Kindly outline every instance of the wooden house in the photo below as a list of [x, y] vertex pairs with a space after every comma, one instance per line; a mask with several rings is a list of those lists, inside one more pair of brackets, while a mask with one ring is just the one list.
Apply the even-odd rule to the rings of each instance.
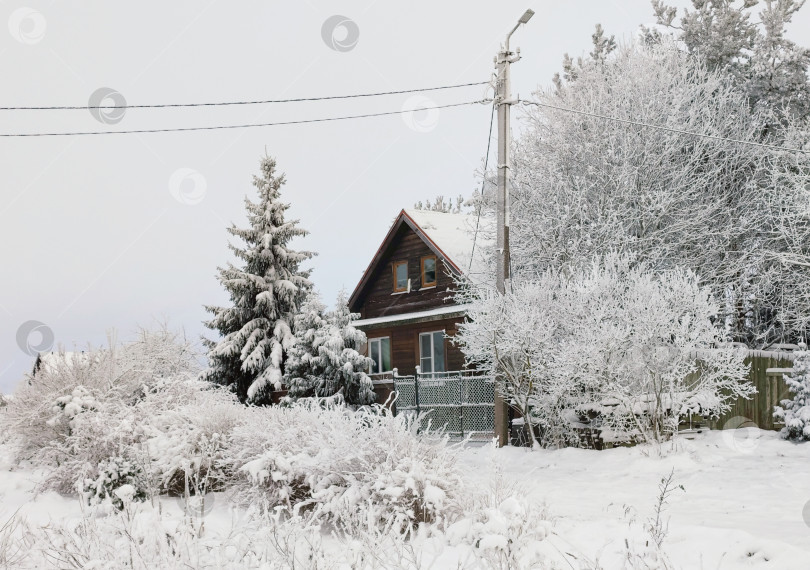
[[474, 219], [467, 215], [418, 210], [401, 210], [349, 299], [350, 311], [360, 314], [360, 319], [353, 324], [368, 335], [367, 354], [374, 362], [372, 373], [377, 377], [396, 369], [399, 375], [414, 375], [418, 366], [423, 374], [456, 371], [464, 369], [464, 355], [450, 340], [465, 317], [467, 307], [456, 303], [453, 296], [455, 279], [466, 274], [473, 247]]

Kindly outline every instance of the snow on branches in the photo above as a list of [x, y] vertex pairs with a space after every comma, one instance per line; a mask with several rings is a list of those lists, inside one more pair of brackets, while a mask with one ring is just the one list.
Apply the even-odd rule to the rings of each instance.
[[522, 283], [503, 296], [488, 290], [467, 292], [466, 302], [474, 302], [467, 322], [461, 325], [457, 339], [470, 362], [496, 375], [499, 390], [541, 430], [545, 445], [576, 444], [574, 426], [578, 420], [594, 420], [603, 430], [650, 440], [663, 440], [676, 430], [679, 418], [690, 411], [714, 417], [724, 412], [736, 397], [748, 397], [755, 389], [747, 382], [743, 354], [721, 346], [723, 339], [711, 320], [718, 314], [708, 291], [698, 285], [696, 276], [688, 270], [651, 271], [645, 263], [635, 263], [626, 255], [610, 254], [586, 266], [565, 271], [547, 271], [533, 281]]
[[795, 353], [796, 358], [794, 362], [792, 374], [784, 376], [789, 389], [794, 395], [791, 400], [783, 400], [780, 406], [775, 406], [774, 417], [786, 425], [780, 433], [784, 439], [799, 440], [810, 440], [810, 351], [804, 350]]
[[229, 246], [241, 263], [238, 267], [231, 263], [219, 269], [219, 280], [230, 296], [232, 305], [228, 307], [206, 306], [213, 318], [205, 323], [207, 327], [223, 335], [220, 341], [207, 340], [209, 367], [204, 378], [233, 388], [241, 401], [266, 403], [272, 391], [281, 389], [284, 360], [294, 342], [292, 322], [311, 286], [308, 270], [301, 270], [301, 264], [314, 255], [309, 252], [292, 250], [287, 246], [293, 238], [306, 235], [306, 231], [297, 226], [297, 221], [284, 220], [289, 205], [280, 201], [280, 190], [285, 182], [284, 174], [276, 174], [276, 161], [266, 156], [261, 162], [261, 176], [254, 176], [253, 184], [259, 193], [258, 203], [245, 199], [249, 228], [229, 227], [229, 233], [241, 239], [245, 246]]
[[372, 383], [366, 372], [370, 368], [371, 360], [357, 352], [366, 341], [365, 334], [351, 325], [358, 315], [349, 312], [345, 291], [341, 290], [337, 298], [335, 310], [327, 312], [317, 293], [311, 293], [294, 322], [295, 334], [295, 344], [291, 347], [286, 365], [286, 381], [291, 399], [306, 397], [330, 397], [339, 393], [348, 404], [359, 405], [374, 403], [375, 397]]
[[[554, 89], [534, 93], [539, 106], [529, 107], [514, 155], [510, 235], [513, 275], [529, 279], [548, 268], [560, 269], [608, 251], [629, 252], [655, 269], [689, 267], [712, 292], [735, 339], [753, 346], [799, 337], [810, 324], [810, 223], [807, 188], [810, 184], [810, 159], [804, 154], [763, 149], [757, 143], [802, 147], [809, 138], [798, 126], [788, 125], [773, 139], [761, 130], [769, 120], [768, 110], [750, 110], [746, 94], [725, 74], [663, 39], [655, 45], [628, 44], [597, 60], [586, 59], [576, 70], [576, 77]], [[645, 127], [639, 123], [661, 125], [670, 131]], [[598, 115], [588, 117], [570, 109]]]

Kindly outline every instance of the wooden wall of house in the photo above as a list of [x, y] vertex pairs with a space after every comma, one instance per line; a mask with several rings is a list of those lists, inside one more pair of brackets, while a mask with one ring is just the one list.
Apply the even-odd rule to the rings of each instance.
[[[365, 330], [368, 339], [387, 337], [391, 338], [391, 363], [393, 368], [397, 368], [400, 375], [409, 375], [414, 374], [420, 358], [418, 341], [420, 333], [444, 330], [448, 336], [454, 336], [457, 331], [457, 325], [464, 320], [460, 317], [426, 322]], [[463, 370], [464, 366], [464, 356], [460, 349], [449, 339], [445, 339], [444, 345], [445, 351], [445, 369], [449, 371]]]
[[[399, 229], [393, 240], [391, 249], [383, 254], [365, 289], [363, 297], [357, 300], [359, 307], [353, 307], [353, 311], [361, 313], [361, 318], [372, 318], [382, 316], [428, 310], [434, 308], [453, 304], [452, 295], [453, 279], [443, 261], [437, 257], [437, 283], [435, 287], [422, 289], [421, 280], [421, 258], [435, 255], [421, 238], [404, 223]], [[411, 280], [412, 292], [394, 293], [393, 263], [404, 260], [408, 261], [408, 276]]]

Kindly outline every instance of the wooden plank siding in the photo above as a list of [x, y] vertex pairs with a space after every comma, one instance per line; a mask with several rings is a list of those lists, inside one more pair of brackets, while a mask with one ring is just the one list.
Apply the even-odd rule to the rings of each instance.
[[[456, 305], [453, 295], [455, 268], [451, 269], [443, 258], [442, 250], [412, 225], [413, 221], [402, 211], [375, 255], [350, 300], [350, 311], [360, 314], [361, 320], [412, 314]], [[390, 338], [391, 358], [391, 367], [397, 369], [400, 375], [413, 375], [420, 360], [419, 334], [429, 332], [442, 331], [451, 336], [456, 334], [458, 324], [463, 321], [460, 311], [452, 315], [426, 315], [415, 321], [358, 325], [366, 334], [368, 339], [386, 337]], [[464, 366], [464, 355], [447, 337], [444, 341], [445, 371], [463, 370]], [[411, 291], [395, 292], [394, 263], [407, 262], [407, 275], [411, 283]], [[422, 283], [422, 260], [428, 257], [434, 258], [436, 262], [436, 284], [424, 287]]]
[[[400, 375], [410, 375], [415, 374], [415, 368], [419, 363], [420, 359], [419, 348], [419, 333], [430, 332], [444, 330], [447, 335], [454, 336], [457, 331], [457, 326], [464, 318], [457, 317], [413, 324], [384, 327], [377, 327], [365, 330], [368, 339], [387, 337], [391, 338], [391, 364], [393, 368], [397, 368]], [[448, 338], [444, 339], [445, 365], [445, 370], [464, 370], [464, 356], [460, 349]]]
[[[423, 257], [434, 256], [433, 252], [411, 228], [404, 224], [398, 230], [389, 249], [384, 252], [376, 266], [368, 283], [365, 287], [352, 310], [360, 313], [362, 319], [421, 311], [454, 304], [452, 297], [453, 279], [445, 264], [437, 257], [437, 282], [435, 286], [422, 290], [421, 281], [421, 261]], [[408, 276], [411, 281], [411, 292], [394, 293], [393, 263], [399, 261], [408, 261]]]

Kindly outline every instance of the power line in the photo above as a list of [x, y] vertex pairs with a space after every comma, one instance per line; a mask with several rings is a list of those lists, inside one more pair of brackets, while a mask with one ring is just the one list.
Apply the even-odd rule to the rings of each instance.
[[452, 85], [381, 92], [328, 96], [300, 98], [217, 102], [187, 103], [157, 104], [123, 105], [101, 105], [95, 106], [91, 105], [79, 106], [33, 106], [11, 107], [0, 107], [0, 111], [54, 110], [85, 110], [100, 109], [104, 110], [123, 109], [154, 108], [199, 107], [229, 106], [289, 103], [334, 100], [382, 96], [453, 89], [474, 86], [486, 85], [490, 82], [475, 82]]
[[566, 112], [598, 118], [628, 124], [665, 131], [678, 134], [682, 134], [716, 140], [766, 148], [774, 150], [796, 152], [806, 154], [810, 154], [810, 150], [790, 147], [783, 147], [775, 145], [725, 137], [683, 130], [647, 123], [614, 117], [568, 108], [542, 103], [531, 101], [520, 101], [524, 105], [531, 105], [553, 109]]
[[433, 109], [441, 109], [488, 103], [487, 99], [472, 101], [424, 107], [394, 111], [313, 119], [309, 119], [264, 123], [253, 123], [233, 125], [147, 129], [123, 130], [119, 131], [91, 131], [36, 133], [0, 133], [0, 137], [28, 137], [102, 135], [134, 134], [217, 130], [280, 126], [314, 123], [385, 116], [401, 114]]
[[470, 261], [468, 269], [468, 274], [471, 272], [480, 221], [481, 212], [483, 205], [485, 185], [486, 185], [486, 174], [491, 145], [495, 106], [495, 101], [493, 100], [491, 112], [490, 122], [487, 146], [484, 165], [482, 185], [480, 198], [477, 215], [473, 242], [471, 250]]

